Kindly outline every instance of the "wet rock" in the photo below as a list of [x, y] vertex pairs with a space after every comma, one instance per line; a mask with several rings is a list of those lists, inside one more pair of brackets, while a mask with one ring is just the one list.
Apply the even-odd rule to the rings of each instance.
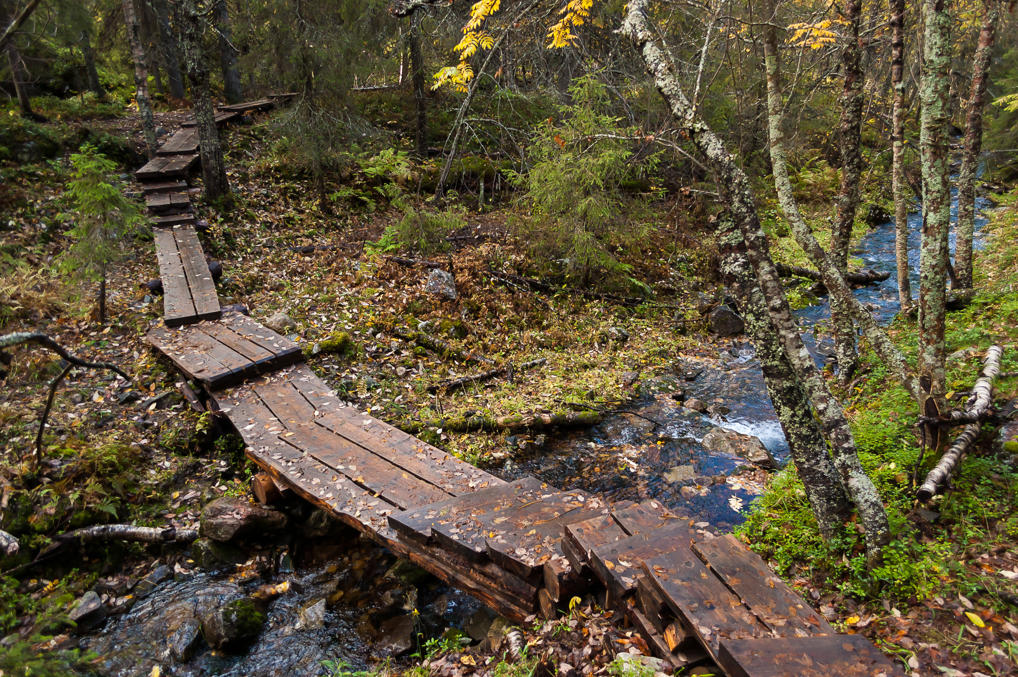
[[712, 416], [716, 416], [720, 417], [730, 413], [731, 409], [725, 405], [719, 404], [713, 404], [707, 407], [707, 412]]
[[705, 448], [714, 451], [739, 456], [761, 467], [771, 469], [776, 467], [776, 463], [770, 453], [758, 438], [748, 435], [742, 434], [732, 430], [719, 427], [710, 431], [703, 439], [702, 443]]
[[646, 380], [639, 385], [638, 390], [639, 395], [646, 397], [652, 397], [661, 394], [666, 394], [673, 395], [677, 393], [682, 393], [684, 384], [678, 376], [671, 374], [665, 374], [660, 376]]
[[720, 305], [711, 311], [708, 320], [711, 332], [718, 336], [723, 337], [735, 336], [743, 333], [745, 328], [744, 322], [740, 316], [727, 305]]
[[207, 265], [211, 276], [214, 281], [218, 281], [222, 278], [223, 272], [223, 268], [222, 263], [216, 260], [208, 260]]
[[226, 542], [238, 537], [261, 534], [265, 532], [278, 531], [286, 527], [287, 519], [284, 514], [244, 499], [229, 497], [224, 497], [215, 500], [205, 506], [201, 515], [199, 532], [201, 536], [220, 542]]
[[194, 618], [184, 620], [170, 635], [168, 639], [168, 648], [170, 656], [177, 662], [186, 662], [193, 656], [199, 644], [201, 637], [201, 624]]
[[705, 413], [707, 410], [707, 404], [701, 400], [694, 397], [686, 400], [682, 405], [687, 408], [700, 413]]
[[160, 583], [171, 578], [173, 574], [172, 569], [164, 565], [159, 565], [135, 585], [133, 592], [137, 597], [145, 596]]
[[280, 311], [275, 313], [263, 321], [264, 325], [280, 334], [284, 334], [295, 329], [297, 325], [295, 321], [284, 312]]
[[303, 524], [301, 530], [305, 537], [312, 538], [320, 538], [328, 534], [334, 524], [334, 520], [326, 511], [319, 509], [315, 509]]
[[678, 465], [671, 468], [664, 473], [664, 479], [671, 483], [685, 483], [692, 482], [696, 477], [695, 468], [691, 465]]
[[297, 625], [297, 629], [310, 630], [319, 629], [323, 627], [325, 623], [326, 605], [326, 598], [321, 598], [303, 606], [299, 612], [299, 619]]
[[244, 644], [255, 638], [261, 631], [266, 619], [265, 615], [258, 607], [254, 600], [247, 598], [241, 598], [232, 601], [219, 608], [214, 609], [202, 618], [202, 632], [206, 642], [213, 648], [236, 647]]
[[397, 656], [409, 652], [413, 646], [413, 634], [414, 618], [408, 614], [389, 618], [381, 623], [376, 641], [376, 646], [382, 655]]
[[620, 669], [617, 674], [630, 675], [642, 675], [653, 674], [654, 676], [667, 674], [671, 672], [670, 667], [664, 660], [655, 657], [638, 654], [623, 653], [616, 656], [615, 663], [619, 665]]
[[497, 617], [495, 613], [485, 607], [480, 608], [470, 616], [463, 628], [470, 637], [476, 641], [481, 641], [485, 639], [494, 621]]
[[455, 300], [458, 296], [454, 276], [447, 271], [436, 268], [430, 271], [425, 286], [425, 290], [429, 293], [436, 295], [442, 296], [450, 300]]
[[624, 387], [633, 387], [637, 382], [639, 378], [640, 372], [636, 371], [626, 371], [621, 376], [621, 382]]
[[106, 610], [98, 593], [92, 590], [87, 592], [79, 598], [68, 615], [69, 619], [74, 623], [78, 632], [84, 632], [97, 627], [106, 616]]
[[692, 499], [698, 495], [696, 489], [689, 485], [684, 485], [680, 487], [679, 493], [682, 497], [686, 499]]
[[607, 329], [605, 333], [606, 338], [617, 343], [625, 343], [630, 337], [629, 333], [623, 328], [618, 326], [614, 326]]
[[193, 542], [191, 550], [191, 557], [200, 568], [208, 570], [218, 569], [224, 566], [233, 566], [243, 563], [247, 558], [245, 553], [235, 546], [205, 538], [201, 538]]

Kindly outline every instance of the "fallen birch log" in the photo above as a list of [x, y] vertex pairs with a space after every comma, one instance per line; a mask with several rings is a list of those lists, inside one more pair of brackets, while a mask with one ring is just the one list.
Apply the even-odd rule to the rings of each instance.
[[[891, 276], [889, 272], [880, 272], [870, 269], [866, 270], [850, 271], [845, 275], [845, 280], [850, 284], [861, 285], [872, 284], [886, 280]], [[819, 272], [805, 267], [776, 263], [776, 267], [781, 277], [800, 277], [823, 283]]]
[[175, 527], [148, 527], [125, 524], [104, 524], [86, 527], [55, 536], [52, 543], [41, 552], [37, 559], [43, 558], [65, 546], [73, 544], [83, 544], [98, 541], [111, 541], [115, 540], [151, 544], [190, 543], [198, 538], [198, 531], [194, 529], [179, 529]]
[[422, 422], [406, 422], [397, 426], [413, 435], [429, 428], [461, 433], [485, 431], [490, 432], [498, 432], [502, 431], [513, 432], [560, 427], [589, 427], [602, 421], [602, 413], [595, 411], [519, 414], [495, 417], [488, 415], [477, 415], [445, 418]]
[[926, 425], [955, 425], [963, 423], [973, 423], [983, 420], [988, 416], [992, 398], [993, 381], [998, 376], [1003, 352], [1002, 346], [994, 345], [989, 348], [984, 358], [983, 367], [981, 374], [974, 384], [971, 394], [966, 403], [965, 409], [959, 410], [953, 410], [946, 414], [938, 417], [921, 417], [920, 423]]
[[449, 392], [466, 386], [473, 383], [481, 382], [505, 375], [511, 375], [517, 371], [527, 370], [547, 363], [546, 358], [540, 358], [522, 364], [518, 366], [508, 365], [477, 374], [450, 379], [428, 386], [427, 391], [432, 392], [444, 391]]
[[917, 498], [925, 503], [944, 490], [947, 481], [954, 473], [961, 459], [978, 436], [982, 425], [976, 422], [967, 425], [962, 433], [944, 454], [938, 463], [928, 474], [924, 482], [917, 492]]
[[389, 327], [388, 331], [397, 337], [407, 341], [413, 342], [444, 357], [463, 362], [476, 362], [493, 365], [495, 361], [471, 351], [465, 351], [457, 349], [445, 341], [424, 332], [393, 327]]

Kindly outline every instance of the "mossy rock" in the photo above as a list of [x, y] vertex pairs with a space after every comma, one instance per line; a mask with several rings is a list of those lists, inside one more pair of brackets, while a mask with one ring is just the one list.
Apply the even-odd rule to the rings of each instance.
[[349, 357], [355, 355], [357, 348], [356, 343], [348, 332], [333, 332], [309, 345], [305, 345], [303, 351], [306, 356], [321, 354], [336, 354]]
[[266, 621], [266, 615], [252, 599], [246, 597], [231, 601], [220, 608], [215, 609], [203, 618], [202, 629], [205, 640], [211, 647], [216, 648], [243, 646], [259, 635]]

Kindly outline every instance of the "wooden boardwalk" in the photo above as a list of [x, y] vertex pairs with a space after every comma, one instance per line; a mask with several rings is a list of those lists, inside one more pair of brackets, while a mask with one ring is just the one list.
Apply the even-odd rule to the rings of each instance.
[[[236, 312], [223, 313], [198, 239], [185, 179], [196, 158], [197, 135], [187, 126], [170, 137], [160, 154], [138, 172], [150, 211], [156, 216], [155, 245], [165, 293], [163, 323], [152, 328], [146, 339], [207, 392], [211, 409], [228, 418], [245, 442], [247, 456], [281, 488], [287, 488], [405, 558], [471, 594], [516, 623], [538, 614], [551, 618], [575, 596], [594, 592], [642, 634], [653, 651], [677, 668], [716, 665], [730, 676], [799, 675], [896, 675], [904, 673], [869, 642], [857, 636], [839, 634], [760, 559], [732, 536], [704, 537], [656, 501], [613, 504], [579, 490], [560, 490], [531, 476], [508, 483], [349, 406], [303, 362], [303, 354], [293, 341]], [[283, 96], [220, 108], [222, 122], [271, 106]]]

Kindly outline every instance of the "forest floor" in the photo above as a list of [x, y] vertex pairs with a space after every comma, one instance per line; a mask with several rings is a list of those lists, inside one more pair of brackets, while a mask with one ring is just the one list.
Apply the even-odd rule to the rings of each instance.
[[[379, 184], [356, 178], [329, 211], [309, 193], [307, 177], [287, 173], [264, 126], [229, 131], [227, 165], [238, 203], [227, 214], [199, 206], [212, 228], [204, 237], [208, 255], [223, 262], [225, 273], [218, 286], [223, 304], [243, 303], [257, 319], [276, 324], [303, 346], [313, 369], [357, 406], [478, 465], [498, 467], [507, 460], [540, 453], [542, 437], [505, 431], [457, 433], [447, 423], [482, 414], [490, 419], [541, 412], [612, 411], [634, 399], [638, 382], [674, 371], [683, 355], [713, 359], [729, 345], [706, 332], [705, 312], [722, 300], [705, 223], [690, 223], [681, 201], [656, 205], [659, 229], [628, 257], [639, 280], [655, 291], [655, 302], [631, 307], [565, 290], [550, 295], [505, 285], [486, 271], [529, 273], [526, 247], [513, 234], [518, 211], [509, 201], [463, 211], [441, 250], [426, 255], [454, 272], [458, 295], [454, 301], [426, 291], [429, 267], [397, 263], [372, 245], [406, 213], [380, 199]], [[67, 245], [66, 162], [59, 159], [4, 168], [0, 200], [0, 330], [44, 330], [81, 357], [117, 363], [132, 375], [131, 385], [88, 371], [75, 370], [57, 395], [40, 464], [33, 461], [34, 437], [48, 381], [60, 370], [53, 356], [40, 350], [18, 350], [4, 380], [0, 411], [3, 528], [21, 537], [24, 556], [4, 561], [0, 600], [0, 667], [77, 645], [64, 618], [74, 599], [98, 581], [124, 574], [140, 580], [161, 563], [189, 566], [186, 551], [113, 546], [91, 549], [76, 563], [49, 561], [26, 567], [29, 557], [58, 533], [98, 521], [195, 527], [202, 505], [221, 495], [245, 495], [252, 467], [242, 458], [240, 441], [206, 414], [193, 411], [179, 393], [180, 376], [143, 343], [144, 330], [162, 314], [162, 302], [142, 285], [159, 275], [148, 243], [138, 242], [109, 280], [111, 323], [99, 328], [92, 316], [94, 285], [71, 277], [59, 264]], [[899, 389], [888, 388], [882, 367], [867, 353], [862, 378], [842, 392], [866, 463], [890, 506], [896, 537], [884, 567], [867, 569], [854, 529], [830, 545], [819, 540], [793, 470], [777, 472], [741, 534], [840, 629], [869, 636], [916, 674], [1010, 674], [1017, 664], [1018, 564], [1018, 449], [997, 447], [990, 435], [966, 461], [954, 490], [930, 510], [913, 505], [908, 491], [917, 457], [910, 404]], [[979, 257], [982, 293], [971, 306], [949, 317], [950, 378], [960, 400], [977, 374], [981, 351], [994, 340], [1008, 345], [999, 401], [1017, 396], [1018, 302], [1014, 240], [1018, 233], [1018, 195], [1011, 193], [992, 217], [990, 246]], [[579, 609], [559, 621], [523, 628], [530, 649], [518, 675], [554, 659], [603, 669], [640, 640], [610, 627], [603, 614]], [[393, 327], [425, 332], [502, 365], [545, 359], [540, 366], [451, 393], [427, 391], [442, 380], [491, 368], [451, 359], [394, 336]], [[438, 674], [492, 670], [505, 659], [499, 651], [438, 644], [425, 661]], [[122, 135], [132, 125], [118, 118], [91, 122], [105, 133]], [[910, 324], [894, 325], [895, 340], [913, 352]], [[160, 122], [169, 129], [179, 120], [168, 114]], [[776, 235], [778, 251], [795, 250]]]

